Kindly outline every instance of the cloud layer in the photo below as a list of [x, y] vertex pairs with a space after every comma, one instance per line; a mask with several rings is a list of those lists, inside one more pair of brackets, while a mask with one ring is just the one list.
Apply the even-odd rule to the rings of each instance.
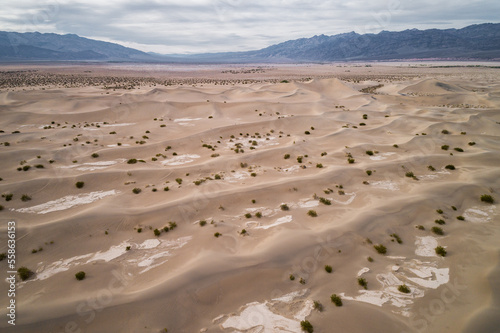
[[499, 23], [500, 2], [496, 0], [442, 0], [438, 2], [427, 0], [416, 1], [396, 0], [257, 0], [250, 1], [238, 0], [99, 0], [17, 0], [4, 2], [0, 17], [0, 30], [24, 32], [32, 31], [62, 33], [74, 33], [85, 37], [114, 42], [146, 51], [162, 53], [192, 53], [254, 50], [288, 40], [322, 34], [330, 35], [344, 32], [375, 33], [385, 30], [396, 31], [413, 28], [423, 29], [432, 28], [459, 28], [472, 24], [488, 22]]

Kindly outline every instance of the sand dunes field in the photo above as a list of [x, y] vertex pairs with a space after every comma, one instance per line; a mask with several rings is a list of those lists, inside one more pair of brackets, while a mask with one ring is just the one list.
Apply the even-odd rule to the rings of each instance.
[[[7, 324], [5, 306], [1, 309], [0, 329], [6, 332], [166, 332], [302, 332], [300, 322], [307, 319], [317, 332], [493, 332], [498, 326], [500, 227], [500, 80], [496, 68], [403, 68], [395, 66], [353, 67], [349, 72], [315, 66], [265, 70], [269, 73], [212, 74], [225, 82], [211, 80], [210, 73], [168, 85], [142, 81], [132, 89], [104, 89], [100, 85], [60, 86], [52, 85], [3, 87], [0, 93], [0, 132], [1, 252], [7, 252], [7, 221], [16, 221], [17, 267], [24, 266], [35, 272], [28, 280], [16, 282], [17, 326]], [[332, 293], [341, 297], [343, 305], [338, 308], [331, 300]], [[494, 197], [494, 203], [480, 201], [482, 194]], [[79, 282], [74, 274], [84, 270], [86, 278]], [[446, 256], [435, 254], [438, 246], [445, 248]], [[377, 253], [378, 244], [386, 247], [386, 254]], [[3, 283], [0, 293], [7, 295], [8, 283]], [[402, 285], [408, 287], [407, 293], [397, 290]], [[8, 271], [5, 259], [0, 270]]]

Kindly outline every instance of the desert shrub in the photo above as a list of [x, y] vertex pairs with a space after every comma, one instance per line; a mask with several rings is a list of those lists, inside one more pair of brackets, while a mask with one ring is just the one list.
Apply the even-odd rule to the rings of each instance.
[[169, 229], [172, 230], [176, 228], [177, 226], [176, 222], [170, 222], [168, 223], [169, 225]]
[[364, 120], [368, 119], [368, 115], [367, 114], [363, 114], [363, 119], [366, 119]]
[[456, 211], [458, 209], [454, 206], [451, 206], [452, 210]]
[[280, 208], [281, 208], [282, 211], [288, 211], [289, 209], [288, 205], [286, 204], [281, 204]]
[[164, 191], [169, 191], [169, 187], [167, 186], [168, 187], [164, 187]]
[[362, 122], [363, 123], [359, 123], [359, 126], [366, 126], [366, 124]]
[[402, 292], [403, 293], [410, 293], [411, 291], [409, 287], [404, 284], [399, 286], [398, 287], [398, 291]]
[[303, 132], [307, 135], [310, 135], [310, 132], [308, 131]]
[[1, 261], [7, 258], [7, 253], [3, 252], [4, 253], [0, 253], [0, 261]]
[[449, 149], [449, 145], [442, 145], [441, 148], [443, 150], [448, 150]]
[[246, 213], [244, 216], [247, 218], [251, 218], [252, 217], [251, 213]]
[[445, 169], [451, 170], [455, 170], [456, 169], [455, 166], [450, 164], [451, 165], [447, 165], [446, 164]]
[[304, 156], [298, 156], [297, 158], [297, 162], [300, 163], [302, 163], [303, 157]]
[[24, 165], [22, 168], [23, 171], [27, 171], [32, 167], [29, 165]]
[[335, 305], [339, 307], [342, 306], [342, 302], [341, 297], [335, 294], [332, 294], [331, 296], [331, 300]]
[[240, 233], [242, 235], [248, 234], [247, 233], [246, 229], [242, 229]]
[[218, 237], [222, 236], [222, 234], [218, 232], [216, 232], [215, 234], [214, 232], [214, 237], [218, 238]]
[[4, 206], [2, 205], [0, 205], [0, 211], [3, 211], [4, 210]]
[[437, 170], [431, 165], [430, 164], [427, 168], [429, 169], [427, 170], [433, 171]]
[[13, 194], [9, 193], [5, 194], [2, 194], [2, 197], [5, 198], [5, 201], [11, 201], [13, 197]]
[[323, 310], [323, 305], [318, 301], [314, 301], [313, 304], [313, 309], [318, 310], [320, 312], [324, 311]]
[[300, 284], [304, 285], [306, 283], [305, 279], [301, 277], [299, 281]]
[[214, 179], [219, 180], [221, 179], [221, 176], [219, 174], [215, 174]]
[[410, 171], [409, 171], [405, 173], [405, 176], [411, 178], [415, 177], [414, 173]]
[[137, 159], [133, 158], [131, 159], [130, 159], [126, 162], [129, 164], [133, 164], [137, 163]]
[[358, 284], [364, 288], [365, 289], [367, 289], [367, 282], [365, 278], [360, 278], [362, 277], [358, 278]]
[[34, 273], [29, 269], [23, 266], [17, 270], [17, 272], [22, 281], [24, 281], [31, 277]]
[[367, 153], [366, 154], [370, 156], [374, 155], [373, 151], [369, 150], [365, 152]]
[[348, 158], [348, 160], [347, 160], [349, 164], [351, 164], [355, 163], [355, 159], [353, 158]]
[[204, 226], [205, 226], [207, 222], [205, 221], [207, 220], [200, 220], [199, 223], [199, 225], [203, 227]]
[[455, 217], [458, 219], [456, 220], [461, 220], [462, 221], [466, 219], [464, 217], [460, 215], [460, 216]]
[[295, 280], [295, 276], [292, 274], [290, 274], [289, 278], [291, 281]]
[[483, 202], [489, 203], [493, 204], [494, 203], [494, 199], [491, 195], [483, 194], [482, 196], [481, 194], [480, 200]]
[[403, 242], [399, 235], [395, 233], [394, 233], [389, 236], [393, 237], [396, 240], [398, 244], [402, 244]]
[[143, 232], [142, 231], [142, 228], [138, 228], [137, 231], [139, 233]]
[[126, 251], [130, 251], [131, 250], [131, 246], [126, 246]]
[[36, 167], [34, 168], [43, 169], [44, 167], [44, 165], [40, 164], [38, 164], [34, 166]]
[[436, 254], [441, 255], [439, 256], [445, 257], [447, 253], [447, 252], [445, 248], [441, 246], [437, 246], [435, 249]]
[[180, 178], [176, 178], [175, 180], [179, 185], [182, 184], [182, 179]]
[[422, 225], [417, 225], [416, 228], [420, 230], [425, 230], [425, 227]]
[[90, 156], [93, 158], [96, 158], [100, 156], [98, 155], [100, 154], [94, 153]]
[[367, 259], [369, 262], [373, 262], [375, 260], [373, 258], [369, 256]]
[[321, 163], [317, 163], [316, 166], [318, 168], [323, 168], [323, 165]]
[[463, 149], [459, 147], [455, 147], [454, 150], [458, 152], [464, 152], [464, 150]]
[[443, 134], [449, 134], [451, 133], [447, 130], [445, 129], [440, 132]]
[[396, 144], [393, 144], [394, 149], [395, 148], [399, 148], [400, 147]]
[[257, 173], [251, 173], [251, 177], [256, 177], [257, 175]]
[[285, 154], [284, 157], [284, 159], [289, 159], [290, 158], [290, 154]]
[[262, 213], [260, 212], [258, 212], [254, 215], [258, 218], [261, 218], [262, 217]]
[[329, 273], [333, 272], [332, 271], [332, 266], [328, 265], [324, 265], [326, 266], [324, 267], [326, 272]]
[[373, 175], [372, 174], [372, 170], [366, 170], [366, 174], [369, 176]]
[[84, 187], [84, 183], [83, 181], [79, 181], [75, 183], [75, 186], [80, 189]]
[[79, 271], [81, 272], [77, 272], [75, 275], [76, 279], [80, 281], [84, 279], [86, 275], [87, 274], [83, 271]]
[[135, 188], [131, 191], [135, 194], [137, 194], [141, 193], [142, 190], [139, 188]]
[[30, 201], [32, 199], [29, 195], [25, 194], [23, 194], [21, 198], [22, 201], [25, 202]]
[[307, 212], [307, 216], [308, 215], [312, 217], [317, 217], [317, 212], [314, 210], [310, 210]]
[[435, 211], [439, 214], [443, 214], [443, 210], [439, 209], [438, 209]]
[[331, 201], [328, 199], [321, 197], [319, 199], [320, 202], [326, 205], [331, 205]]
[[438, 235], [444, 235], [444, 232], [442, 228], [434, 226], [434, 227], [431, 228], [431, 231], [434, 233]]
[[257, 200], [253, 199], [251, 200], [252, 204], [255, 204], [257, 202], [255, 201]]
[[157, 229], [153, 229], [155, 230], [153, 231], [155, 236], [158, 236], [156, 237], [160, 236], [161, 232], [160, 230], [156, 228]]
[[384, 245], [380, 244], [376, 245], [374, 245], [374, 249], [380, 254], [386, 254], [387, 250], [387, 249]]
[[442, 219], [437, 219], [434, 221], [436, 224], [443, 225], [445, 224], [445, 221]]
[[327, 152], [322, 152], [321, 155], [322, 157], [327, 155]]
[[472, 141], [473, 142], [469, 142], [468, 145], [470, 146], [474, 146], [476, 143]]
[[308, 332], [309, 333], [313, 333], [314, 330], [312, 325], [309, 321], [305, 320], [301, 321], [300, 323], [302, 331]]

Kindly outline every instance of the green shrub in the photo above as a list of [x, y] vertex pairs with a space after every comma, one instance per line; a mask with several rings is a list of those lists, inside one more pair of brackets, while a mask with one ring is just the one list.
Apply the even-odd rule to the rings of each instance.
[[468, 145], [470, 146], [474, 146], [476, 143], [472, 141], [473, 142], [469, 142]]
[[22, 281], [24, 281], [31, 277], [34, 273], [29, 269], [23, 266], [17, 270], [17, 272]]
[[411, 178], [415, 177], [414, 173], [410, 171], [409, 171], [405, 173], [405, 176]]
[[366, 170], [366, 174], [369, 176], [373, 175], [372, 174], [372, 170]]
[[7, 253], [3, 252], [4, 253], [0, 253], [0, 261], [2, 261], [7, 258]]
[[154, 235], [158, 237], [159, 235], [160, 237], [161, 231], [159, 229], [154, 229]]
[[431, 165], [430, 164], [427, 168], [429, 169], [427, 170], [433, 171], [437, 170]]
[[367, 114], [363, 114], [363, 119], [366, 119], [364, 120], [368, 119], [368, 115]]
[[131, 191], [135, 194], [137, 194], [141, 193], [142, 190], [139, 188], [135, 188]]
[[402, 244], [403, 242], [399, 235], [395, 233], [394, 233], [389, 236], [393, 237], [396, 240], [398, 244]]
[[323, 165], [321, 163], [317, 163], [316, 166], [318, 168], [323, 168]]
[[331, 205], [331, 201], [328, 199], [321, 197], [319, 199], [320, 202], [326, 205]]
[[25, 202], [30, 201], [32, 199], [29, 195], [25, 194], [23, 194], [21, 198], [22, 201]]
[[0, 211], [3, 211], [4, 210], [4, 206], [2, 205], [0, 205]]
[[403, 293], [410, 293], [411, 291], [409, 287], [404, 284], [399, 286], [398, 285], [398, 290]]
[[396, 144], [393, 144], [394, 149], [395, 148], [399, 148], [400, 147]]
[[310, 132], [308, 131], [303, 132], [307, 135], [310, 135]]
[[207, 222], [205, 221], [207, 220], [200, 220], [199, 223], [199, 225], [203, 227], [204, 226], [205, 226]]
[[425, 227], [422, 225], [417, 225], [416, 228], [420, 230], [425, 230]]
[[40, 164], [38, 164], [34, 166], [36, 167], [34, 168], [43, 169], [44, 167], [44, 165]]
[[457, 220], [463, 221], [466, 219], [464, 217], [460, 215], [460, 216], [455, 217], [457, 218]]
[[309, 321], [305, 320], [301, 321], [300, 323], [302, 331], [308, 332], [309, 333], [313, 333], [314, 330], [312, 325]]
[[309, 210], [307, 213], [308, 215], [312, 217], [316, 217], [318, 216], [316, 211], [314, 210]]
[[303, 157], [304, 156], [298, 156], [297, 158], [297, 162], [300, 163], [302, 163]]
[[360, 278], [362, 277], [358, 278], [358, 284], [364, 288], [365, 289], [367, 289], [367, 282], [365, 278]]
[[374, 245], [375, 250], [380, 254], [386, 254], [387, 250], [387, 249], [384, 245], [380, 244], [376, 245]]
[[373, 262], [375, 260], [371, 257], [369, 257], [366, 259], [370, 262]]
[[436, 254], [441, 255], [439, 256], [445, 257], [447, 253], [447, 252], [445, 248], [441, 246], [437, 246], [435, 249]]
[[483, 203], [484, 202], [492, 204], [494, 203], [494, 198], [490, 195], [486, 194], [482, 194], [484, 195], [481, 195], [480, 199]]
[[442, 228], [434, 226], [434, 227], [431, 228], [431, 231], [436, 234], [439, 235], [443, 235], [444, 233], [442, 229]]
[[443, 134], [449, 134], [451, 133], [447, 130], [445, 129], [440, 132]]
[[246, 213], [244, 216], [247, 218], [251, 218], [252, 217], [251, 213]]
[[257, 202], [255, 201], [257, 200], [253, 199], [251, 200], [252, 204], [255, 204]]
[[29, 165], [24, 165], [22, 168], [23, 171], [27, 171], [32, 167]]
[[436, 224], [443, 225], [445, 224], [445, 221], [442, 219], [437, 219], [434, 221]]
[[451, 208], [455, 211], [458, 209], [454, 206], [451, 206]]
[[304, 278], [303, 280], [302, 276], [299, 281], [300, 284], [304, 285], [306, 282]]
[[257, 175], [257, 173], [251, 173], [252, 178], [253, 177], [256, 177]]
[[341, 297], [335, 294], [333, 294], [332, 293], [331, 298], [332, 303], [333, 303], [338, 307], [343, 306]]
[[126, 162], [129, 164], [136, 164], [137, 163], [137, 159], [133, 158], [131, 159], [130, 159]]
[[137, 231], [139, 233], [143, 232], [142, 231], [142, 228], [138, 228]]
[[214, 237], [218, 238], [218, 237], [222, 236], [222, 234], [218, 232], [216, 232], [215, 234], [214, 232]]
[[176, 178], [175, 180], [179, 185], [182, 184], [182, 179], [180, 178]]
[[326, 266], [324, 267], [326, 272], [329, 273], [333, 272], [332, 271], [332, 266], [328, 265], [324, 265]]
[[370, 156], [374, 155], [373, 151], [369, 150], [365, 152], [367, 153], [366, 154]]
[[439, 214], [443, 214], [443, 210], [439, 209], [438, 209], [435, 211]]
[[292, 274], [290, 274], [289, 278], [291, 281], [295, 280], [295, 276]]
[[348, 158], [348, 160], [347, 160], [349, 164], [354, 164], [355, 163], [355, 159], [353, 158]]
[[221, 176], [219, 174], [215, 174], [214, 179], [219, 180], [221, 179]]
[[79, 181], [77, 182], [76, 182], [75, 186], [80, 189], [84, 187], [84, 183], [83, 181]]
[[85, 279], [86, 273], [83, 271], [79, 271], [81, 272], [77, 272], [75, 275], [76, 279], [80, 281], [84, 279]]
[[281, 204], [280, 208], [281, 208], [282, 211], [288, 211], [289, 209], [288, 205], [286, 204]]
[[100, 154], [94, 153], [90, 156], [93, 158], [96, 158], [100, 156], [98, 155]]
[[167, 186], [168, 187], [164, 187], [164, 191], [169, 191], [169, 187]]
[[240, 233], [242, 235], [248, 234], [247, 233], [246, 229], [242, 229]]
[[9, 193], [5, 194], [1, 194], [3, 195], [1, 196], [5, 198], [5, 201], [11, 201], [13, 197], [13, 194]]
[[323, 310], [323, 305], [318, 301], [314, 301], [313, 304], [313, 309], [318, 310], [320, 312], [324, 311]]
[[168, 223], [169, 225], [169, 229], [172, 230], [176, 228], [177, 226], [176, 222], [170, 222]]
[[290, 158], [290, 154], [285, 154], [284, 157], [284, 159], [289, 159]]
[[464, 150], [462, 148], [456, 147], [453, 149], [458, 152], [464, 152]]
[[262, 213], [260, 212], [258, 212], [254, 215], [258, 218], [261, 218], [262, 217]]
[[449, 145], [442, 145], [441, 148], [443, 150], [448, 150], [449, 149]]

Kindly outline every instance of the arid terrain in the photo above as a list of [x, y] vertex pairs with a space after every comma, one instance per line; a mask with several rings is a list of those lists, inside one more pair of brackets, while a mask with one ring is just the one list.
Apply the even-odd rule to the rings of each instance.
[[[0, 312], [1, 332], [302, 332], [301, 321], [307, 320], [317, 332], [494, 332], [500, 325], [500, 215], [500, 69], [498, 64], [423, 64], [419, 63], [231, 66], [213, 65], [42, 64], [0, 65], [0, 253], [7, 252], [7, 222], [16, 221], [16, 269], [23, 266], [34, 272], [23, 282], [19, 277], [16, 286], [16, 327], [8, 325], [4, 300]], [[0, 299], [7, 299], [8, 283], [1, 284]], [[6, 278], [7, 260], [1, 260], [0, 270]], [[83, 270], [86, 278], [77, 281], [75, 274]], [[343, 306], [333, 304], [340, 297]]]

